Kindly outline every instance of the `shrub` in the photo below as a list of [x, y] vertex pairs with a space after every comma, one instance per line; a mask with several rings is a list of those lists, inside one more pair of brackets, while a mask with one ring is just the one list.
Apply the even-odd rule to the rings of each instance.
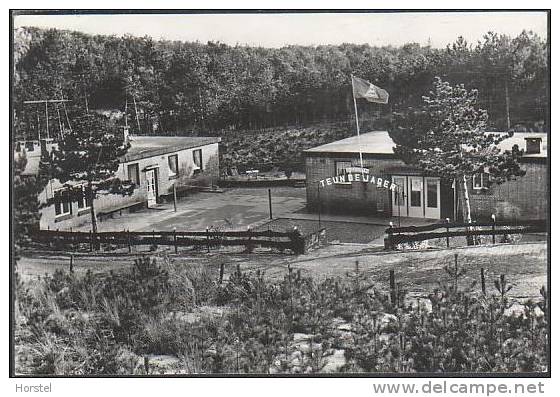
[[[308, 373], [321, 372], [335, 348], [344, 348], [346, 363], [341, 370], [352, 372], [538, 372], [547, 370], [548, 319], [548, 295], [546, 289], [541, 290], [542, 301], [523, 303], [523, 311], [511, 312], [512, 303], [508, 296], [512, 286], [504, 275], [495, 280], [493, 295], [477, 295], [471, 288], [459, 289], [457, 280], [465, 275], [460, 268], [446, 268], [449, 282], [442, 282], [425, 301], [407, 302], [402, 295], [398, 305], [391, 303], [386, 294], [376, 291], [358, 274], [345, 278], [328, 278], [319, 282], [289, 269], [283, 280], [269, 281], [262, 272], [244, 273], [239, 268], [220, 286], [208, 266], [176, 262], [164, 257], [157, 260], [145, 257], [137, 259], [132, 268], [116, 273], [75, 275], [57, 272], [34, 283], [20, 283], [17, 288], [19, 313], [17, 325], [18, 372], [47, 375], [118, 374], [145, 374], [141, 357], [150, 354], [167, 354], [179, 357], [181, 370], [187, 373]], [[205, 312], [199, 307], [206, 304], [220, 304], [222, 310]], [[337, 328], [342, 323], [345, 332]]]

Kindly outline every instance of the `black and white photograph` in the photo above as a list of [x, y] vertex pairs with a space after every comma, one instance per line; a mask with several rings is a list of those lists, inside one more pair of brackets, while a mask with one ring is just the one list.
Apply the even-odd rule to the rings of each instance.
[[28, 10], [10, 10], [10, 145], [9, 150], [10, 242], [10, 377], [405, 377], [550, 377], [551, 92], [550, 77], [550, 10]]

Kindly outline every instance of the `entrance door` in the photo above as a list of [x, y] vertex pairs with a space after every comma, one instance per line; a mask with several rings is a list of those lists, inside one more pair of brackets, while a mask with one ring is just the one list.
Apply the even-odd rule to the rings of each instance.
[[147, 193], [148, 207], [154, 207], [157, 203], [157, 198], [156, 175], [155, 174], [156, 170], [153, 169], [151, 170], [146, 171], [146, 175]]
[[424, 202], [423, 179], [421, 176], [409, 176], [408, 178], [409, 184], [408, 189], [409, 193], [408, 202], [408, 217], [417, 217], [421, 218], [424, 217]]
[[425, 218], [441, 219], [441, 201], [440, 182], [439, 178], [425, 178]]
[[407, 185], [405, 176], [392, 176], [392, 182], [396, 184], [397, 188], [392, 193], [392, 203], [393, 201], [392, 209], [393, 215], [398, 217], [403, 216], [408, 216], [407, 209], [407, 201], [408, 197], [406, 189]]

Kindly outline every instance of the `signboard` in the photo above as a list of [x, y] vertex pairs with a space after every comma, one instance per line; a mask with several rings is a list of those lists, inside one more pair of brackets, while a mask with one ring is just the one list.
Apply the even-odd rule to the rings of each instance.
[[346, 173], [351, 174], [356, 173], [365, 174], [369, 174], [370, 172], [368, 168], [365, 168], [354, 166], [350, 167], [348, 167], [345, 169]]
[[[391, 181], [380, 177], [376, 178], [375, 176], [368, 173], [359, 173], [349, 173], [342, 175], [326, 178], [318, 181], [320, 187], [325, 187], [340, 183], [347, 183], [358, 182], [370, 184], [379, 188], [384, 188], [393, 191], [397, 189], [397, 185]], [[360, 170], [362, 169], [358, 167]]]

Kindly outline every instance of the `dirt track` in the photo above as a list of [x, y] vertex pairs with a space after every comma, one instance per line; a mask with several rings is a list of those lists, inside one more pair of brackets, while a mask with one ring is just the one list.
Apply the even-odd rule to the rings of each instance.
[[[424, 296], [437, 287], [439, 281], [446, 282], [449, 278], [442, 267], [454, 264], [454, 253], [458, 254], [459, 268], [464, 267], [467, 273], [461, 280], [461, 285], [466, 285], [475, 280], [479, 281], [481, 267], [486, 270], [486, 282], [488, 291], [494, 293], [493, 281], [501, 274], [505, 274], [509, 282], [514, 285], [510, 295], [516, 299], [538, 298], [540, 286], [547, 284], [547, 243], [537, 242], [523, 244], [469, 247], [446, 250], [413, 251], [405, 252], [387, 252], [366, 245], [352, 244], [331, 245], [305, 255], [295, 256], [275, 254], [245, 254], [227, 255], [213, 253], [209, 255], [203, 254], [194, 255], [170, 256], [173, 260], [191, 264], [206, 264], [217, 277], [220, 262], [225, 264], [225, 279], [234, 269], [238, 263], [244, 271], [262, 270], [271, 279], [281, 278], [286, 274], [288, 264], [295, 270], [301, 269], [302, 275], [310, 275], [318, 279], [331, 276], [346, 277], [355, 273], [355, 262], [359, 261], [358, 270], [364, 283], [372, 284], [381, 291], [387, 290], [389, 270], [394, 270], [397, 281], [413, 296]], [[60, 254], [39, 254], [23, 257], [18, 264], [18, 271], [26, 280], [35, 279], [58, 268], [69, 269], [69, 256]], [[74, 260], [74, 271], [81, 272], [90, 269], [96, 272], [121, 269], [131, 265], [136, 256], [77, 256]]]

